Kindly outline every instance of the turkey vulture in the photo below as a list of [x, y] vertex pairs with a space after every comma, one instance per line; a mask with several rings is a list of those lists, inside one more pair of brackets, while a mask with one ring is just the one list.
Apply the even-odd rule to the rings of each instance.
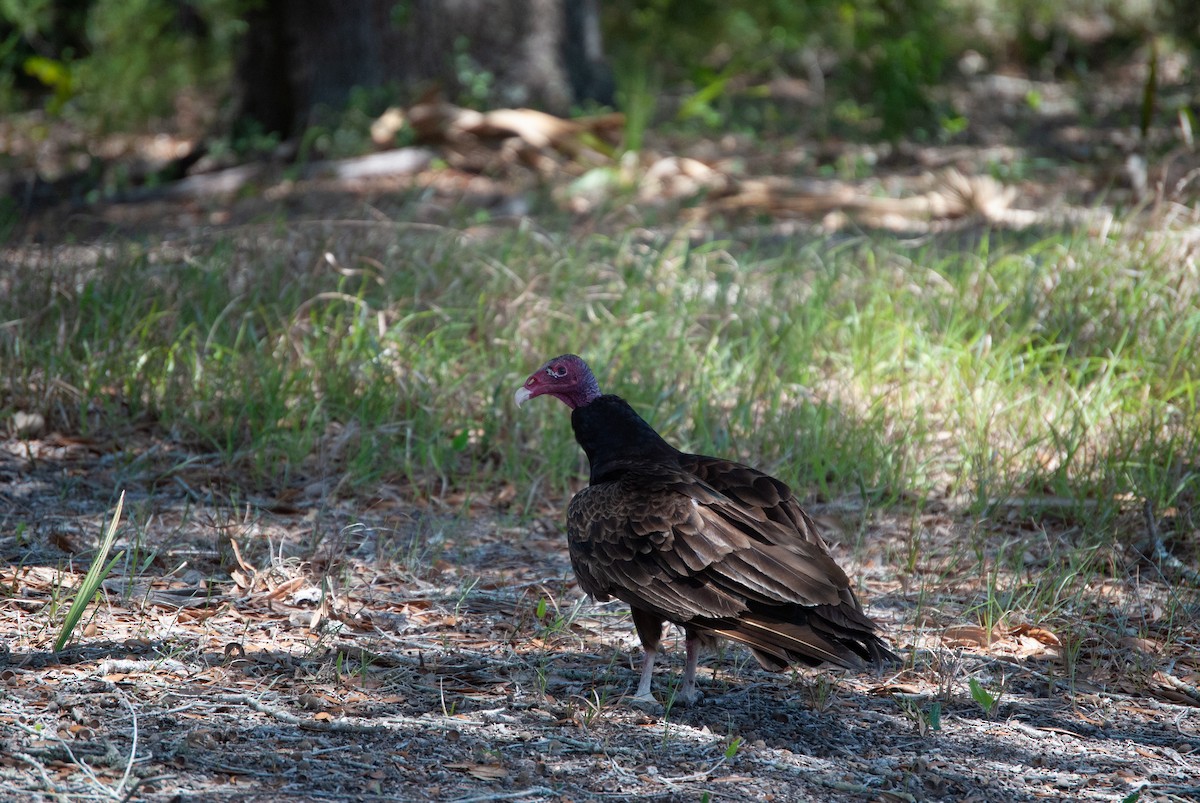
[[540, 394], [556, 397], [571, 409], [572, 428], [590, 464], [590, 485], [572, 497], [567, 513], [569, 554], [581, 589], [601, 601], [615, 597], [631, 605], [632, 619], [644, 648], [644, 661], [635, 699], [650, 702], [652, 669], [665, 621], [680, 625], [686, 633], [686, 669], [676, 698], [690, 704], [700, 697], [694, 684], [699, 650], [720, 636], [746, 645], [764, 668], [777, 671], [797, 663], [815, 666], [825, 662], [847, 668], [861, 667], [864, 661], [898, 660], [876, 634], [878, 627], [865, 613], [812, 521], [783, 482], [747, 466], [722, 459], [681, 452], [670, 445], [619, 396], [601, 394], [593, 373], [580, 357], [568, 354], [547, 361], [515, 392], [517, 406]]

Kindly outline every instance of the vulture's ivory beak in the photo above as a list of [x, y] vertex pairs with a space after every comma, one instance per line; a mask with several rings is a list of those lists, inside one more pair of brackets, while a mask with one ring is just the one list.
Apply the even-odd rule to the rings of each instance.
[[528, 400], [531, 398], [532, 394], [526, 387], [522, 386], [516, 390], [514, 397], [516, 405], [520, 407]]

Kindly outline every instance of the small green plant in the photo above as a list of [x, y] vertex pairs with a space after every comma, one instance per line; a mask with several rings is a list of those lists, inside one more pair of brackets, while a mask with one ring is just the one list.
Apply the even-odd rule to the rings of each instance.
[[58, 114], [74, 94], [74, 81], [69, 64], [61, 60], [37, 56], [31, 56], [24, 61], [23, 68], [26, 73], [39, 81], [53, 91], [53, 98], [47, 105], [47, 111], [51, 114]]
[[570, 609], [564, 612], [552, 597], [542, 596], [535, 605], [533, 613], [537, 623], [535, 627], [536, 635], [539, 644], [535, 669], [539, 694], [545, 695], [548, 686], [550, 665], [557, 651], [551, 645], [551, 639], [569, 633], [571, 624], [578, 616], [584, 603], [582, 598], [578, 599]]
[[925, 718], [928, 723], [930, 731], [936, 732], [941, 730], [941, 718], [942, 705], [940, 701], [933, 701], [925, 711]]
[[938, 679], [938, 687], [937, 696], [939, 701], [948, 702], [952, 699], [954, 691], [957, 686], [957, 682], [963, 671], [964, 664], [961, 650], [952, 651], [940, 650], [935, 654], [934, 665]]
[[837, 682], [835, 677], [829, 673], [823, 671], [807, 685], [808, 698], [813, 709], [819, 713], [823, 713], [829, 709], [837, 695]]
[[1076, 693], [1076, 684], [1080, 667], [1080, 661], [1083, 650], [1084, 637], [1077, 633], [1069, 633], [1060, 637], [1062, 642], [1062, 656], [1065, 668], [1069, 696], [1073, 699]]
[[914, 723], [920, 736], [924, 737], [941, 730], [941, 714], [942, 706], [939, 701], [934, 701], [924, 708], [919, 701], [910, 697], [895, 695], [893, 697], [905, 717]]
[[585, 726], [589, 727], [597, 722], [605, 709], [608, 701], [607, 693], [602, 693], [595, 688], [592, 688], [590, 697], [581, 698], [584, 703], [584, 709], [582, 715], [582, 721]]
[[122, 492], [111, 520], [105, 532], [100, 545], [68, 611], [54, 645], [54, 651], [59, 651], [66, 645], [88, 606], [96, 595], [103, 581], [117, 562], [122, 558], [124, 551], [119, 552], [109, 561], [108, 555], [116, 536], [124, 501], [124, 492]]
[[727, 760], [732, 760], [737, 754], [744, 743], [744, 739], [741, 737], [734, 737], [727, 746], [724, 752], [724, 758]]
[[443, 716], [448, 718], [456, 715], [458, 701], [454, 700], [448, 706], [444, 689], [444, 679], [439, 681], [439, 695], [441, 706]]
[[709, 127], [716, 127], [721, 121], [722, 117], [720, 113], [713, 108], [713, 103], [723, 95], [729, 82], [733, 76], [733, 71], [728, 68], [720, 74], [709, 78], [701, 88], [683, 100], [677, 113], [677, 118], [682, 121], [697, 118], [701, 120]]
[[495, 77], [492, 72], [483, 68], [470, 54], [470, 41], [465, 37], [458, 37], [454, 44], [454, 66], [460, 94], [459, 102], [470, 108], [485, 108], [492, 101], [495, 87]]
[[661, 89], [661, 80], [654, 69], [644, 64], [640, 64], [622, 72], [618, 72], [618, 99], [625, 113], [625, 126], [623, 146], [626, 151], [635, 152], [642, 150], [646, 133], [653, 123]]
[[474, 577], [462, 586], [454, 610], [454, 615], [456, 619], [461, 617], [462, 610], [470, 596], [474, 591], [479, 582], [479, 577]]
[[980, 707], [988, 718], [993, 717], [997, 711], [1007, 682], [1003, 678], [1000, 687], [995, 694], [987, 690], [977, 679], [972, 677], [968, 681], [969, 690], [972, 698]]
[[[568, 632], [571, 625], [579, 615], [582, 609], [583, 600], [579, 599], [565, 612], [561, 610], [556, 602], [545, 597], [541, 597], [535, 607], [534, 613], [539, 623], [539, 634], [542, 639]], [[551, 614], [550, 607], [552, 603], [555, 610]]]
[[922, 554], [923, 530], [921, 523], [917, 519], [914, 511], [914, 520], [910, 523], [909, 534], [904, 564], [904, 570], [911, 575], [915, 573], [920, 558]]
[[374, 655], [364, 654], [360, 658], [360, 663], [358, 670], [359, 684], [366, 688], [369, 679], [370, 669], [376, 659]]

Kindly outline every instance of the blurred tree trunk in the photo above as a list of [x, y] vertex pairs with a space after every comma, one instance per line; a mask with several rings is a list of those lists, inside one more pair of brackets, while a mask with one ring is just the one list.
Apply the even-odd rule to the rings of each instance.
[[237, 125], [256, 124], [261, 130], [290, 136], [299, 132], [322, 105], [336, 110], [345, 104], [352, 89], [396, 85], [411, 97], [436, 84], [450, 101], [468, 97], [475, 102], [509, 106], [530, 106], [561, 114], [585, 100], [612, 103], [612, 80], [604, 61], [598, 23], [598, 0], [354, 0], [262, 0], [247, 16], [248, 29], [237, 71]]

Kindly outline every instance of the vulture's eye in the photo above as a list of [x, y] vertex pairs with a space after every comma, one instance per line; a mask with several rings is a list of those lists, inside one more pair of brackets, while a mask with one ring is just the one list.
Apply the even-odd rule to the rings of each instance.
[[565, 366], [561, 365], [548, 366], [546, 371], [549, 376], [558, 379], [565, 377], [567, 374], [567, 370]]

